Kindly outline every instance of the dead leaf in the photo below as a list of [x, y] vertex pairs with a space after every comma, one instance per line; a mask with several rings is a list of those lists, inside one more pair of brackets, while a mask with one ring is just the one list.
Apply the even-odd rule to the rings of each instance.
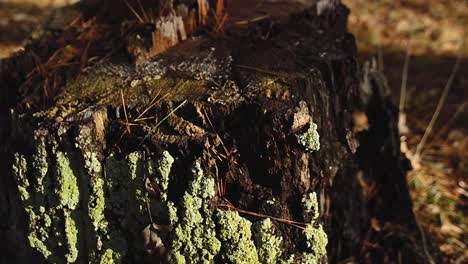
[[461, 228], [455, 225], [450, 221], [449, 217], [444, 214], [442, 214], [441, 213], [440, 218], [442, 225], [440, 229], [441, 233], [449, 236], [458, 237], [463, 231]]
[[368, 130], [369, 128], [368, 118], [365, 112], [359, 111], [357, 111], [353, 113], [353, 119], [354, 123], [353, 132], [357, 133]]

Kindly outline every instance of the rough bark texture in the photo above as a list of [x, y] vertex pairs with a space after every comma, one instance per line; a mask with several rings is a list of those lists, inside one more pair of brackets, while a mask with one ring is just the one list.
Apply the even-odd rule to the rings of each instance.
[[329, 7], [323, 4], [285, 18], [262, 21], [245, 28], [228, 31], [224, 37], [212, 38], [201, 36], [189, 39], [158, 56], [135, 64], [115, 52], [108, 61], [85, 67], [80, 74], [70, 74], [61, 80], [59, 89], [53, 98], [25, 100], [21, 92], [38, 90], [24, 86], [25, 76], [34, 69], [34, 56], [50, 57], [53, 52], [39, 43], [49, 43], [52, 37], [45, 34], [24, 52], [1, 62], [0, 129], [2, 174], [0, 188], [1, 237], [4, 241], [2, 261], [26, 262], [32, 260], [62, 263], [151, 263], [164, 260], [173, 263], [196, 263], [206, 261], [225, 263], [334, 262], [351, 257], [371, 261], [381, 261], [386, 253], [395, 258], [402, 253], [405, 260], [421, 261], [421, 257], [406, 249], [405, 239], [393, 240], [385, 251], [367, 250], [364, 242], [374, 239], [373, 227], [387, 223], [400, 224], [402, 228], [414, 229], [414, 218], [406, 185], [404, 161], [399, 150], [395, 108], [391, 106], [383, 78], [369, 65], [362, 72], [357, 61], [354, 38], [346, 30], [346, 9], [334, 1]]

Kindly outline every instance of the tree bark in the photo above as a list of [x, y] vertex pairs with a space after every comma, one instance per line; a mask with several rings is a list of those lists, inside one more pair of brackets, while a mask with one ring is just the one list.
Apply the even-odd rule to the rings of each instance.
[[[9, 262], [43, 261], [57, 263], [153, 263], [157, 261], [173, 263], [196, 263], [204, 261], [222, 263], [336, 262], [350, 257], [369, 262], [402, 256], [406, 261], [423, 262], [422, 256], [408, 246], [408, 239], [398, 235], [386, 240], [385, 250], [366, 246], [384, 236], [380, 229], [397, 225], [402, 233], [415, 229], [415, 223], [405, 178], [407, 166], [400, 152], [397, 128], [397, 111], [390, 101], [383, 77], [370, 64], [361, 69], [357, 61], [354, 37], [346, 31], [347, 9], [335, 0], [328, 7], [320, 0], [320, 8], [314, 6], [298, 13], [229, 28], [222, 37], [201, 35], [144, 57], [134, 56], [128, 40], [132, 33], [122, 36], [115, 32], [128, 28], [124, 22], [118, 30], [105, 31], [110, 27], [106, 22], [84, 23], [79, 27], [67, 27], [55, 32], [46, 31], [21, 53], [1, 62], [0, 132], [2, 176], [0, 202], [4, 223], [0, 230], [4, 242], [2, 260]], [[71, 55], [72, 59], [55, 63], [80, 61], [79, 67], [56, 70], [49, 62], [57, 49], [62, 49], [61, 58]], [[98, 45], [79, 43], [84, 32], [97, 32]], [[63, 36], [73, 35], [78, 44], [69, 49]], [[121, 42], [124, 47], [106, 49]]]

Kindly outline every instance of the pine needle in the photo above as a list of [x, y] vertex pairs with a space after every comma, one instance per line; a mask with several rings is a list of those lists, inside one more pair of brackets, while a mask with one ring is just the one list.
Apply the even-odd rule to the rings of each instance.
[[276, 217], [258, 213], [253, 212], [237, 208], [231, 204], [228, 200], [224, 199], [222, 199], [222, 204], [219, 205], [219, 206], [242, 213], [258, 217], [266, 218], [270, 218], [279, 222], [281, 222], [298, 228], [304, 230], [306, 225], [306, 224], [301, 222], [297, 222], [292, 220], [281, 218]]
[[464, 51], [464, 44], [465, 36], [463, 39], [459, 54], [456, 62], [452, 70], [448, 80], [445, 86], [438, 103], [434, 113], [428, 126], [427, 127], [421, 140], [417, 146], [415, 156], [419, 159], [421, 158], [421, 154], [425, 144], [428, 138], [441, 111], [444, 104], [449, 91], [460, 66]]
[[402, 76], [402, 80], [400, 92], [399, 111], [400, 114], [404, 113], [406, 101], [407, 86], [408, 72], [409, 65], [411, 54], [411, 45], [413, 34], [411, 33], [409, 38], [408, 40], [405, 59], [403, 69]]

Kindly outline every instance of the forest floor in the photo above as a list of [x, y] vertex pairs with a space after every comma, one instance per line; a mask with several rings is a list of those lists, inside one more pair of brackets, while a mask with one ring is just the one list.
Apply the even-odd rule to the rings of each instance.
[[434, 127], [421, 151], [422, 155], [419, 161], [412, 162], [415, 168], [408, 174], [408, 182], [413, 200], [415, 214], [426, 235], [437, 241], [445, 263], [468, 263], [468, 222], [465, 217], [468, 209], [468, 57], [466, 41], [462, 44], [467, 32], [463, 32], [468, 24], [468, 1], [464, 0], [439, 1], [413, 0], [343, 0], [350, 9], [349, 29], [356, 37], [359, 52], [363, 60], [375, 57], [383, 68], [393, 95], [395, 104], [399, 105], [405, 59], [410, 41], [406, 100], [404, 100], [404, 109], [408, 131], [403, 138], [410, 152], [414, 154], [429, 124], [446, 84], [459, 56], [461, 63]]
[[[468, 22], [468, 0], [439, 1], [413, 0], [342, 0], [350, 9], [349, 28], [356, 38], [362, 61], [376, 57], [386, 76], [395, 100], [395, 105], [399, 105], [405, 59], [410, 41], [406, 99], [403, 105], [407, 121], [400, 126], [409, 128], [402, 140], [408, 149], [407, 154], [414, 154], [434, 113], [447, 81], [459, 56], [461, 62], [438, 118], [422, 150], [421, 160], [413, 160], [414, 170], [409, 173], [408, 180], [414, 204], [414, 211], [425, 234], [437, 242], [445, 263], [468, 263], [468, 222], [464, 219], [468, 208], [468, 54], [461, 40], [466, 37], [464, 31]], [[31, 5], [26, 2], [22, 4], [12, 4], [0, 3], [0, 58], [8, 57], [11, 53], [21, 49], [23, 40], [35, 26], [45, 19], [52, 9]], [[59, 3], [67, 0], [54, 0]], [[429, 255], [437, 253], [428, 252]]]

